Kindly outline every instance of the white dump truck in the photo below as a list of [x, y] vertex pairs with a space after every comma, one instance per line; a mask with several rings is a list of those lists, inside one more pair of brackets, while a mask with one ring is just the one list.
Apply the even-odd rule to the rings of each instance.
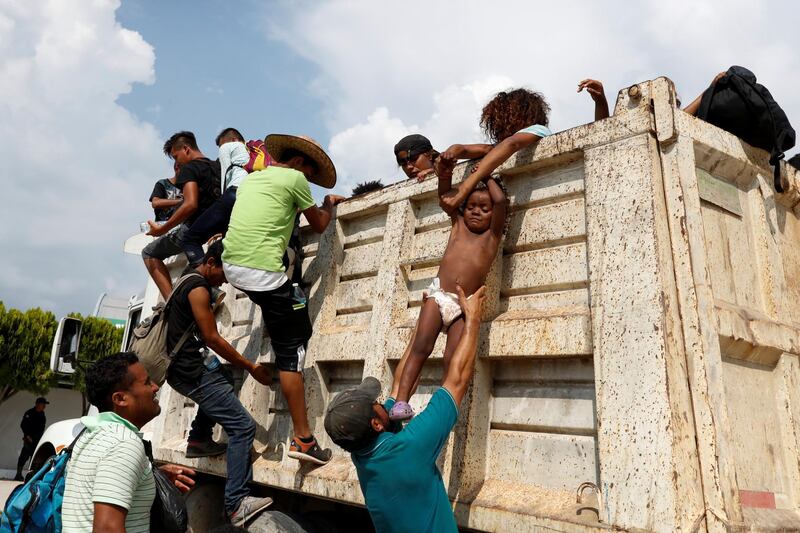
[[[509, 191], [512, 212], [509, 230], [490, 274], [475, 378], [439, 463], [459, 526], [484, 531], [703, 531], [800, 529], [800, 175], [783, 164], [786, 193], [775, 193], [767, 153], [677, 109], [673, 83], [660, 77], [622, 90], [611, 118], [560, 132], [513, 156], [498, 170]], [[254, 454], [254, 483], [277, 500], [266, 521], [292, 516], [305, 527], [358, 531], [370, 528], [357, 478], [349, 456], [330, 442], [322, 425], [325, 407], [334, 396], [369, 375], [378, 377], [388, 394], [393, 371], [411, 335], [424, 289], [435, 274], [448, 237], [448, 218], [437, 205], [435, 180], [401, 182], [338, 205], [335, 220], [321, 236], [305, 230], [303, 269], [314, 327], [304, 371], [311, 424], [322, 445], [333, 447], [335, 458], [325, 466], [309, 467], [286, 456], [292, 425], [277, 381], [267, 388], [246, 377], [238, 394], [258, 423]], [[187, 465], [205, 474], [189, 501], [193, 530], [202, 532], [219, 519], [225, 458], [185, 459], [186, 432], [197, 408], [191, 401], [165, 386], [161, 393], [162, 413], [150, 426], [156, 459]], [[273, 368], [274, 359], [258, 307], [232, 286], [224, 286], [227, 296], [219, 318], [220, 333], [247, 357]], [[413, 406], [422, 409], [441, 380], [442, 338], [424, 368]], [[158, 301], [153, 284], [131, 309], [129, 328]], [[127, 252], [139, 253], [145, 236], [128, 241]], [[456, 182], [470, 170], [469, 162], [456, 168]], [[175, 261], [170, 268], [176, 276], [185, 263]]]

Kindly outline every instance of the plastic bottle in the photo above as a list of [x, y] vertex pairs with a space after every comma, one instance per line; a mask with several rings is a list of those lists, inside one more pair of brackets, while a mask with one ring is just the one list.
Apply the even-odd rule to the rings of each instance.
[[300, 304], [306, 304], [307, 300], [306, 296], [302, 290], [297, 283], [293, 283], [293, 296], [294, 300]]
[[217, 357], [211, 350], [205, 349], [203, 361], [205, 366], [208, 371], [212, 371], [218, 368], [220, 365], [219, 359]]

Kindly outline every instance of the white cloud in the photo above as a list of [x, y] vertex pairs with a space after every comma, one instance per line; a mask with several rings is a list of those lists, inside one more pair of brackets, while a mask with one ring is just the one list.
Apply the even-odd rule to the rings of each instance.
[[433, 96], [433, 113], [421, 126], [414, 124], [405, 124], [400, 118], [391, 116], [390, 112], [385, 106], [374, 110], [365, 121], [350, 127], [334, 135], [329, 146], [329, 151], [339, 170], [338, 190], [347, 194], [358, 181], [379, 178], [386, 184], [406, 178], [392, 157], [393, 147], [400, 138], [411, 133], [424, 132], [434, 146], [442, 149], [456, 142], [486, 142], [477, 125], [480, 111], [486, 99], [498, 91], [513, 85], [513, 81], [506, 77], [492, 76], [484, 80], [459, 86], [448, 86]]
[[[365, 0], [347, 2], [306, 3], [292, 6], [269, 31], [271, 37], [281, 40], [319, 68], [319, 77], [311, 84], [325, 104], [324, 113], [333, 137], [329, 148], [343, 177], [367, 178], [401, 174], [390, 171], [395, 133], [418, 128], [438, 145], [476, 140], [477, 112], [490, 95], [475, 88], [501, 78], [543, 92], [552, 108], [550, 120], [553, 130], [562, 130], [592, 120], [593, 104], [586, 93], [576, 94], [577, 82], [588, 76], [603, 80], [612, 107], [618, 89], [665, 74], [675, 81], [684, 102], [696, 96], [718, 72], [735, 63], [749, 66], [769, 88], [790, 117], [800, 126], [800, 96], [794, 89], [800, 81], [792, 17], [784, 16], [797, 11], [793, 1], [717, 1], [573, 2], [547, 3], [518, 0], [492, 4], [479, 0], [452, 3], [411, 0], [399, 7]], [[484, 94], [479, 102], [470, 102], [469, 95]]]
[[146, 196], [153, 180], [170, 169], [160, 152], [160, 137], [152, 125], [140, 121], [115, 102], [120, 95], [130, 91], [134, 83], [153, 83], [155, 51], [139, 34], [122, 27], [114, 17], [120, 1], [98, 0], [91, 2], [23, 2], [0, 0], [0, 116], [0, 155], [4, 170], [0, 179], [4, 201], [0, 238], [6, 260], [0, 270], [0, 298], [11, 306], [51, 305], [58, 314], [73, 310], [88, 312], [100, 292], [112, 284], [124, 294], [141, 289], [143, 267], [121, 253], [123, 239], [136, 232], [137, 222], [148, 215]]

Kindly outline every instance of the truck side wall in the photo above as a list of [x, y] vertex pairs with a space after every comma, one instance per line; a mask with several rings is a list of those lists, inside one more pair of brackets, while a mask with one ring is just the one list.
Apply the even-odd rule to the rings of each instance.
[[[658, 531], [722, 530], [729, 526], [800, 524], [796, 512], [800, 504], [798, 354], [800, 350], [798, 263], [800, 259], [797, 174], [787, 169], [791, 188], [785, 195], [774, 195], [764, 152], [749, 148], [737, 139], [674, 108], [674, 87], [661, 77], [621, 93], [612, 118], [556, 134], [513, 156], [500, 170], [511, 199], [510, 227], [487, 280], [488, 290], [474, 381], [439, 463], [460, 525], [481, 530], [525, 531], [540, 528], [579, 531], [609, 527]], [[254, 481], [345, 502], [364, 503], [349, 456], [329, 442], [322, 426], [325, 405], [338, 393], [370, 374], [379, 378], [388, 394], [393, 371], [413, 332], [423, 292], [435, 274], [449, 234], [449, 221], [437, 205], [436, 180], [403, 182], [339, 205], [335, 220], [322, 236], [304, 229], [304, 278], [308, 284], [314, 333], [309, 346], [305, 374], [309, 413], [318, 440], [335, 450], [335, 459], [323, 468], [302, 468], [286, 455], [292, 425], [277, 380], [267, 388], [246, 377], [239, 396], [258, 422]], [[232, 286], [223, 287], [229, 294], [219, 319], [221, 333], [244, 355], [274, 368], [274, 359], [258, 308]], [[158, 457], [224, 476], [223, 459], [186, 460], [183, 456], [187, 429], [196, 407], [165, 386], [162, 416], [154, 422]], [[412, 406], [422, 410], [442, 378], [442, 335], [425, 367]], [[575, 489], [585, 481], [599, 486], [603, 496], [576, 503]], [[457, 169], [458, 180], [471, 170], [466, 163]]]

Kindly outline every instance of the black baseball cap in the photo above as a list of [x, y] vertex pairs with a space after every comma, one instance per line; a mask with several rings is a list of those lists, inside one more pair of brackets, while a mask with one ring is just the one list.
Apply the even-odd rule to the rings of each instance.
[[373, 405], [380, 394], [381, 387], [379, 381], [373, 377], [366, 377], [358, 387], [341, 392], [329, 405], [324, 420], [325, 430], [334, 442], [347, 451], [356, 451], [366, 446], [374, 435], [370, 422], [375, 415]]
[[41, 404], [39, 403], [48, 404], [51, 403], [44, 397], [38, 397], [35, 402], [35, 404]]
[[430, 140], [421, 134], [413, 134], [402, 138], [394, 147], [394, 154], [397, 155], [400, 151], [405, 151], [411, 154], [421, 154], [433, 150]]

